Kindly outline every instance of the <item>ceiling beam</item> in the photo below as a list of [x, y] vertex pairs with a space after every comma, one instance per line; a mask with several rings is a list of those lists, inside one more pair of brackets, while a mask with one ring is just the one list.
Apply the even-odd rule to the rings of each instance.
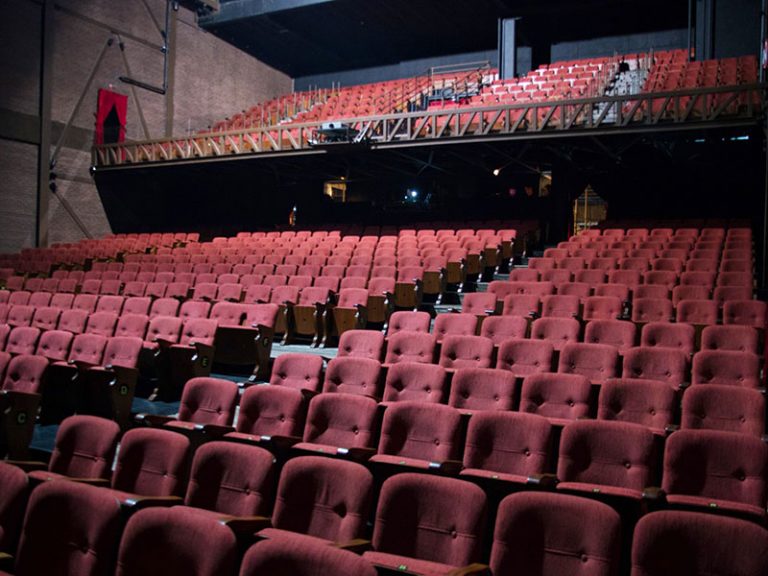
[[320, 4], [324, 4], [337, 1], [338, 0], [234, 0], [221, 3], [219, 11], [199, 18], [198, 22], [201, 27], [215, 26], [223, 24], [230, 24], [244, 19], [257, 17]]

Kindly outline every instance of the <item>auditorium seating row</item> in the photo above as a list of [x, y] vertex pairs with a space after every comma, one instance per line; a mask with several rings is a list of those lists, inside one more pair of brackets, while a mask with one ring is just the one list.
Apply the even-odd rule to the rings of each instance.
[[[608, 378], [595, 389], [587, 376], [573, 372], [549, 373], [533, 371], [522, 377], [509, 370], [468, 367], [447, 369], [442, 366], [408, 361], [390, 365], [385, 375], [376, 361], [366, 357], [340, 357], [331, 360], [324, 373], [322, 359], [312, 355], [289, 353], [278, 356], [268, 385], [255, 385], [247, 388], [240, 399], [238, 422], [228, 437], [270, 444], [278, 435], [284, 443], [303, 441], [300, 447], [333, 454], [355, 452], [358, 458], [371, 457], [380, 443], [378, 435], [382, 410], [405, 402], [410, 408], [397, 408], [390, 419], [403, 410], [414, 412], [417, 418], [430, 418], [428, 405], [440, 405], [432, 412], [455, 422], [457, 413], [463, 417], [492, 412], [514, 412], [542, 416], [557, 428], [586, 419], [627, 422], [642, 426], [661, 437], [679, 428], [717, 430], [744, 434], [759, 438], [765, 434], [765, 401], [760, 390], [721, 380], [714, 380], [685, 388], [680, 402], [680, 391], [670, 383], [640, 375], [622, 378]], [[184, 390], [178, 419], [143, 414], [140, 420], [157, 425], [186, 426], [191, 431], [197, 423], [231, 427], [238, 390], [226, 381], [204, 378], [190, 379]], [[454, 449], [460, 451], [455, 440], [460, 426], [440, 441], [451, 440]], [[415, 454], [397, 453], [398, 458]], [[455, 410], [443, 410], [446, 404]]]
[[[467, 574], [491, 573], [501, 575], [535, 566], [547, 573], [615, 576], [632, 566], [632, 575], [669, 575], [704, 566], [708, 572], [756, 576], [768, 568], [765, 517], [768, 447], [759, 439], [728, 432], [680, 430], [667, 439], [660, 492], [646, 489], [656, 477], [653, 434], [636, 425], [612, 422], [575, 422], [563, 428], [557, 467], [560, 483], [545, 483], [539, 473], [551, 430], [545, 419], [514, 413], [487, 413], [470, 418], [469, 435], [478, 434], [476, 445], [468, 442], [465, 463], [498, 463], [517, 468], [517, 473], [498, 474], [467, 466], [458, 477], [412, 471], [393, 460], [392, 468], [403, 468], [403, 473], [384, 474], [385, 462], [369, 467], [340, 458], [302, 454], [283, 462], [261, 447], [241, 442], [206, 442], [193, 451], [189, 438], [170, 429], [138, 428], [125, 433], [117, 450], [119, 429], [111, 422], [85, 416], [65, 420], [57, 436], [57, 449], [47, 467], [21, 463], [29, 472], [5, 463], [0, 464], [1, 499], [6, 503], [0, 549], [13, 551], [21, 533], [16, 562], [16, 576], [45, 573], [49, 561], [84, 563], [78, 573], [86, 575], [93, 563], [113, 561], [125, 517], [129, 517], [118, 554], [118, 574], [156, 574], [159, 554], [173, 555], [174, 562], [162, 568], [164, 574], [188, 574], [192, 565], [196, 574], [234, 574], [239, 560], [237, 537], [257, 544], [247, 552], [244, 569], [257, 556], [264, 541], [296, 553], [315, 554], [310, 540], [340, 556], [339, 548], [357, 551], [362, 573], [451, 574], [459, 567]], [[644, 493], [647, 500], [632, 513], [619, 513], [614, 498], [639, 504]], [[447, 423], [440, 416], [419, 421], [425, 435]], [[424, 452], [446, 452], [443, 444], [421, 442]], [[51, 510], [69, 510], [52, 529]], [[60, 481], [64, 476], [90, 480], [96, 486]], [[88, 539], [71, 546], [69, 528]], [[708, 453], [717, 453], [721, 466], [708, 467]], [[685, 545], [686, 554], [670, 554], [668, 546]], [[491, 487], [507, 484], [523, 489], [496, 492]], [[409, 420], [406, 411], [394, 425], [403, 427]], [[397, 444], [399, 439], [382, 437], [382, 444]], [[388, 407], [385, 416], [408, 405]], [[114, 474], [109, 464], [118, 453]], [[302, 574], [293, 570], [266, 573]], [[34, 487], [27, 507], [29, 485]]]
[[[153, 263], [173, 262], [175, 256], [179, 263], [189, 262], [204, 263], [209, 257], [217, 262], [243, 263], [246, 256], [263, 257], [270, 255], [274, 249], [277, 254], [284, 256], [292, 254], [294, 248], [296, 256], [331, 256], [331, 252], [337, 250], [350, 257], [354, 255], [371, 255], [376, 251], [379, 241], [388, 246], [397, 242], [397, 235], [383, 236], [371, 236], [348, 235], [342, 239], [337, 230], [336, 235], [325, 234], [309, 237], [309, 231], [306, 236], [298, 236], [301, 232], [291, 234], [275, 232], [276, 236], [267, 237], [268, 232], [258, 236], [241, 234], [231, 238], [217, 237], [210, 243], [194, 242], [177, 247], [155, 245], [151, 248], [142, 242], [128, 238], [92, 242], [85, 246], [80, 243], [66, 247], [54, 247], [46, 249], [26, 249], [16, 255], [5, 255], [0, 258], [1, 276], [6, 277], [13, 274], [13, 269], [18, 268], [19, 272], [50, 273], [52, 268], [60, 264], [78, 264], [82, 267], [89, 259], [114, 260], [119, 258], [126, 263], [134, 264], [138, 262]], [[515, 229], [507, 228], [477, 230], [467, 229], [458, 231], [446, 229], [438, 237], [433, 230], [437, 248], [464, 248], [474, 242], [481, 251], [486, 245], [493, 246], [512, 242], [516, 235]], [[103, 271], [116, 271], [115, 267], [102, 266]]]
[[650, 69], [650, 73], [644, 88], [646, 92], [657, 92], [711, 86], [731, 86], [741, 84], [753, 84], [758, 82], [758, 63], [755, 55], [747, 55], [739, 57], [724, 58], [719, 60], [687, 61], [687, 55], [685, 49], [676, 51], [660, 52], [655, 53], [655, 65]]
[[[253, 514], [270, 510], [273, 466], [270, 455], [259, 448], [212, 443], [198, 450], [192, 465], [192, 480], [184, 498], [164, 499], [184, 506], [140, 508], [124, 520], [121, 491], [74, 482], [49, 481], [35, 487], [27, 503], [28, 479], [21, 469], [0, 463], [0, 480], [10, 513], [4, 520], [5, 548], [15, 551], [24, 512], [23, 529], [15, 560], [15, 576], [52, 573], [65, 564], [83, 576], [114, 573], [123, 576], [152, 574], [214, 576], [256, 576], [267, 574], [365, 576], [390, 573], [433, 574], [504, 574], [529, 568], [543, 574], [578, 573], [599, 576], [617, 576], [621, 567], [632, 565], [632, 575], [663, 576], [694, 564], [718, 572], [750, 576], [766, 572], [768, 561], [760, 551], [768, 547], [768, 531], [746, 520], [704, 513], [670, 510], [653, 512], [641, 518], [633, 533], [631, 557], [622, 557], [621, 543], [622, 518], [603, 502], [568, 494], [526, 491], [508, 496], [495, 506], [478, 487], [463, 480], [402, 473], [386, 480], [375, 495], [371, 473], [354, 463], [306, 457], [293, 459], [281, 470], [272, 517], [254, 518]], [[249, 528], [255, 540], [242, 557], [237, 540]], [[371, 541], [349, 539], [366, 534], [365, 519], [374, 518]], [[670, 547], [688, 551], [683, 560], [669, 553]], [[50, 513], [61, 511], [61, 519], [53, 529]], [[139, 444], [141, 440], [125, 438], [123, 444]], [[161, 563], [163, 557], [173, 557], [173, 562]], [[333, 547], [328, 543], [347, 539]], [[216, 480], [227, 477], [228, 485]]]
[[[474, 347], [479, 351], [491, 350], [487, 360], [493, 363], [493, 350], [510, 338], [548, 341], [558, 353], [566, 344], [580, 342], [613, 346], [619, 355], [636, 345], [674, 348], [689, 356], [701, 349], [742, 351], [760, 355], [764, 340], [766, 304], [757, 300], [734, 300], [724, 302], [723, 325], [718, 325], [714, 307], [698, 307], [695, 300], [682, 300], [679, 305], [677, 322], [670, 322], [671, 301], [648, 298], [637, 299], [634, 303], [632, 321], [620, 320], [622, 304], [619, 298], [596, 296], [586, 298], [583, 313], [576, 296], [544, 296], [541, 317], [529, 298], [513, 294], [505, 297], [505, 314], [486, 316], [497, 303], [494, 293], [475, 293], [465, 296], [463, 312], [438, 313], [433, 323], [428, 312], [396, 311], [388, 318], [387, 331], [389, 344], [399, 332], [417, 333], [407, 346], [433, 356], [436, 345], [441, 345], [449, 335], [469, 338], [462, 346], [468, 355]], [[167, 344], [176, 344], [181, 339], [207, 342], [220, 328], [262, 326], [289, 337], [304, 336], [314, 339], [325, 336], [328, 329], [335, 328], [338, 337], [357, 327], [359, 311], [367, 305], [364, 300], [346, 307], [344, 299], [326, 315], [319, 313], [315, 298], [297, 299], [295, 304], [283, 302], [283, 311], [278, 304], [240, 304], [189, 300], [181, 304], [174, 298], [151, 299], [146, 297], [97, 296], [81, 294], [69, 300], [72, 308], [1, 304], [0, 335], [4, 345], [12, 344], [14, 353], [31, 353], [43, 331], [64, 331], [70, 334], [94, 334], [105, 337], [127, 336], [140, 338], [148, 347], [160, 340]], [[346, 323], [342, 315], [348, 311], [356, 322]], [[357, 289], [345, 289], [341, 294], [353, 292]], [[301, 293], [314, 290], [306, 287]], [[390, 346], [386, 353], [396, 350]]]
[[[753, 55], [725, 59], [688, 62], [685, 49], [570, 61], [561, 61], [543, 65], [522, 77], [505, 80], [498, 79], [498, 70], [480, 70], [451, 75], [425, 76], [323, 91], [322, 97], [316, 98], [306, 92], [284, 96], [217, 123], [208, 132], [218, 132], [276, 125], [362, 117], [402, 112], [430, 95], [445, 94], [444, 99], [431, 99], [429, 108], [455, 108], [465, 110], [481, 107], [601, 96], [620, 70], [619, 64], [623, 62], [632, 70], [648, 71], [641, 91], [647, 93], [757, 83], [757, 58]], [[701, 99], [695, 106], [696, 112], [717, 107], [731, 96], [726, 93], [707, 99]], [[665, 105], [669, 113], [673, 113], [672, 103], [654, 102], [654, 112], [659, 113]], [[747, 101], [741, 96], [728, 109], [734, 112]]]

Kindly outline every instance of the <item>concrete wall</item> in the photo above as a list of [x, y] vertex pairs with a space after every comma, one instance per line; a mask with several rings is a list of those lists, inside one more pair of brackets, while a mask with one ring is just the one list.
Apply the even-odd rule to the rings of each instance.
[[609, 56], [615, 53], [622, 54], [641, 52], [646, 52], [652, 49], [656, 51], [686, 48], [688, 39], [686, 29], [679, 29], [643, 34], [607, 37], [569, 42], [565, 42], [553, 44], [551, 48], [551, 60], [553, 61]]
[[[124, 53], [134, 78], [159, 87], [163, 84], [162, 36], [140, 0], [56, 0], [54, 35], [52, 110], [54, 146], [70, 117], [105, 44], [111, 37], [116, 41], [106, 51], [70, 129], [57, 162], [57, 195], [49, 195], [49, 242], [75, 241], [89, 234], [97, 238], [111, 231], [89, 171], [98, 88], [109, 88], [128, 96], [127, 139], [144, 139], [146, 135], [138, 116], [140, 103], [151, 138], [198, 130], [260, 101], [291, 91], [293, 80], [197, 27], [193, 13], [183, 8], [173, 14], [175, 39], [169, 54], [173, 74], [169, 78], [169, 92], [166, 97], [120, 83], [119, 77], [128, 75], [121, 56], [118, 38], [124, 42]], [[41, 29], [41, 0], [3, 0], [4, 13], [0, 23], [0, 208], [0, 252], [10, 252], [34, 245], [35, 223]], [[165, 0], [146, 1], [158, 25], [164, 26]], [[82, 230], [63, 206], [59, 198], [69, 203], [86, 230]]]
[[410, 77], [427, 74], [431, 67], [466, 63], [487, 62], [494, 67], [498, 67], [498, 52], [496, 50], [406, 61], [395, 64], [378, 67], [342, 71], [296, 78], [294, 87], [298, 91], [306, 90], [311, 87], [330, 88], [333, 82], [345, 86], [370, 83]]

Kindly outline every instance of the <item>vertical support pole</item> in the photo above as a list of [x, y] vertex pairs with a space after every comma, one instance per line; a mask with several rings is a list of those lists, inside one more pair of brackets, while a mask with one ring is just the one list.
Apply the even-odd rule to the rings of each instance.
[[768, 119], [764, 121], [763, 130], [763, 145], [765, 157], [764, 159], [765, 165], [764, 187], [762, 233], [762, 254], [759, 260], [761, 263], [761, 288], [764, 290], [768, 289], [768, 262], [765, 261], [768, 256]]
[[693, 36], [693, 5], [694, 0], [688, 0], [688, 10], [687, 17], [688, 15], [687, 34], [687, 61], [691, 61], [692, 52]]
[[41, 9], [41, 42], [40, 65], [39, 100], [39, 135], [36, 216], [35, 247], [44, 247], [48, 245], [49, 209], [50, 160], [52, 139], [51, 132], [52, 108], [52, 88], [53, 78], [52, 74], [54, 46], [54, 25], [55, 21], [54, 6], [54, 0], [45, 0]]
[[759, 56], [758, 60], [759, 64], [759, 82], [765, 82], [766, 78], [765, 68], [766, 62], [764, 61], [765, 55], [764, 49], [767, 36], [766, 37], [768, 22], [767, 23], [768, 15], [768, 0], [762, 0], [760, 17], [761, 21], [761, 27], [760, 44], [758, 52]]
[[165, 93], [166, 115], [165, 136], [169, 138], [173, 136], [173, 129], [175, 117], [175, 68], [177, 51], [176, 49], [177, 21], [178, 13], [175, 6], [171, 8], [172, 2], [169, 0], [166, 7], [166, 19], [165, 42], [166, 51], [165, 58]]

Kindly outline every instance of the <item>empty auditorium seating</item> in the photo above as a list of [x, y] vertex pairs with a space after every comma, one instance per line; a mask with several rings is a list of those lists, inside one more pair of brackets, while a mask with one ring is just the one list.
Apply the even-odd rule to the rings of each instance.
[[521, 339], [508, 339], [499, 346], [496, 368], [509, 371], [517, 377], [523, 377], [534, 373], [549, 372], [552, 368], [552, 362], [554, 347], [550, 342]]
[[768, 557], [765, 553], [755, 554], [754, 550], [768, 550], [768, 530], [749, 521], [698, 512], [680, 511], [659, 511], [645, 516], [638, 522], [634, 535], [631, 554], [632, 576], [661, 576], [671, 574], [690, 576], [705, 573], [715, 574], [725, 573], [743, 576], [762, 574], [768, 570]]
[[302, 441], [293, 446], [297, 450], [356, 456], [368, 456], [374, 451], [375, 429], [377, 421], [377, 404], [374, 399], [356, 394], [336, 393], [330, 394], [320, 394], [310, 400]]
[[441, 403], [447, 395], [446, 384], [446, 370], [440, 365], [411, 362], [401, 362], [391, 366], [387, 372], [383, 397], [383, 402], [414, 401]]
[[557, 472], [559, 490], [608, 495], [640, 500], [645, 488], [651, 485], [655, 477], [654, 464], [654, 436], [648, 428], [639, 424], [601, 420], [590, 421], [584, 420], [570, 423], [563, 430], [561, 438]]
[[621, 521], [618, 513], [605, 504], [569, 495], [559, 494], [526, 492], [508, 496], [500, 503], [494, 531], [494, 538], [490, 561], [490, 567], [494, 574], [545, 574], [607, 576], [618, 574], [621, 536]]
[[668, 427], [674, 423], [677, 398], [674, 388], [667, 383], [647, 379], [613, 378], [605, 381], [600, 388], [597, 413], [597, 418], [601, 420], [612, 420], [635, 423], [645, 425], [655, 433], [664, 435]]
[[[151, 508], [137, 512], [127, 522], [119, 548], [116, 574], [122, 576], [152, 575], [162, 573], [171, 576], [191, 574], [202, 576], [212, 576], [220, 574], [234, 574], [237, 567], [237, 543], [235, 534], [216, 518], [186, 507], [176, 506], [169, 508]], [[163, 557], [172, 558], [173, 562], [158, 562]]]
[[760, 369], [758, 356], [750, 352], [742, 352], [726, 350], [702, 350], [694, 355], [691, 376], [691, 384], [721, 384], [756, 388], [760, 386]]
[[[122, 529], [122, 519], [119, 503], [107, 490], [75, 482], [47, 482], [35, 489], [30, 498], [13, 573], [19, 576], [31, 576], [35, 574], [53, 574], [62, 572], [92, 576], [115, 573], [115, 556]], [[55, 523], [50, 521], [54, 517], [58, 519]]]
[[44, 481], [66, 477], [80, 479], [96, 479], [109, 480], [120, 434], [119, 426], [115, 422], [101, 418], [84, 415], [76, 415], [63, 420], [57, 431], [55, 445], [47, 469], [29, 471], [29, 477], [37, 481]]
[[258, 536], [273, 539], [285, 538], [284, 532], [303, 534], [327, 541], [341, 543], [363, 537], [372, 500], [373, 477], [365, 467], [357, 463], [315, 456], [304, 456], [292, 459], [284, 466], [280, 476], [272, 519], [272, 527], [261, 530]]
[[33, 435], [35, 419], [40, 401], [45, 374], [49, 363], [44, 357], [23, 354], [13, 357], [8, 364], [0, 391], [0, 422], [3, 432], [0, 436], [0, 454], [9, 456], [16, 459], [24, 458]]
[[227, 433], [224, 437], [236, 440], [255, 442], [269, 441], [275, 436], [300, 438], [304, 427], [307, 409], [304, 395], [301, 390], [282, 386], [255, 385], [247, 388], [242, 394], [235, 431]]
[[512, 410], [515, 405], [516, 397], [516, 376], [510, 372], [487, 368], [476, 368], [472, 367], [456, 369], [451, 383], [449, 405], [458, 409], [463, 413], [472, 413], [476, 411], [495, 410], [503, 411]]
[[337, 355], [341, 357], [346, 356], [354, 356], [380, 360], [381, 358], [384, 345], [384, 336], [380, 332], [371, 330], [350, 330], [342, 334], [339, 340], [338, 351]]
[[274, 361], [270, 380], [270, 384], [318, 392], [322, 386], [323, 361], [322, 357], [313, 354], [293, 353], [288, 353], [279, 355]]
[[[381, 489], [375, 520], [371, 551], [365, 552], [362, 557], [376, 566], [382, 566], [392, 571], [400, 569], [417, 574], [446, 574], [456, 569], [469, 567], [480, 560], [483, 527], [486, 513], [486, 497], [480, 488], [462, 480], [415, 474], [399, 474], [386, 480]], [[473, 571], [480, 573], [484, 567], [479, 566]], [[469, 574], [474, 573], [471, 568], [463, 573]], [[407, 509], [410, 514], [402, 514]]]
[[519, 484], [524, 484], [530, 481], [535, 482], [537, 477], [546, 472], [551, 448], [552, 428], [546, 418], [532, 414], [502, 411], [482, 411], [474, 414], [469, 422], [464, 453], [462, 476], [473, 478], [483, 478]]
[[693, 386], [685, 391], [682, 402], [681, 429], [711, 429], [744, 433], [762, 437], [765, 432], [765, 401], [763, 395], [757, 390], [748, 388], [714, 384], [703, 386]]
[[695, 430], [687, 429], [675, 432], [667, 439], [664, 460], [662, 487], [670, 504], [691, 507], [714, 508], [728, 512], [765, 517], [768, 488], [766, 473], [768, 466], [768, 447], [761, 439], [745, 434], [716, 430]]
[[369, 460], [374, 463], [394, 466], [424, 469], [442, 468], [457, 460], [461, 452], [460, 439], [460, 413], [454, 408], [439, 404], [416, 402], [396, 402], [389, 405], [384, 414], [377, 453]]
[[18, 467], [0, 461], [0, 512], [0, 552], [11, 554], [16, 553], [16, 547], [20, 533], [28, 496], [28, 484], [27, 475]]
[[265, 574], [290, 574], [294, 576], [322, 576], [328, 574], [352, 574], [360, 576], [376, 576], [376, 570], [364, 559], [352, 552], [335, 548], [297, 536], [282, 536], [281, 538], [261, 541], [249, 548], [243, 559], [240, 576], [257, 576]]
[[686, 369], [688, 358], [684, 352], [672, 348], [634, 347], [625, 352], [623, 361], [622, 378], [637, 378], [663, 381], [677, 388], [686, 381]]
[[565, 344], [560, 352], [558, 367], [558, 372], [565, 374], [578, 374], [587, 377], [592, 383], [599, 384], [616, 375], [616, 368], [618, 360], [618, 350], [609, 344], [593, 344], [576, 342]]
[[524, 378], [522, 386], [520, 404], [520, 411], [535, 414], [546, 417], [554, 424], [562, 426], [570, 421], [589, 416], [590, 408], [589, 400], [590, 396], [590, 383], [587, 377], [578, 374], [550, 373], [529, 374]]
[[435, 353], [436, 341], [434, 335], [425, 333], [406, 331], [395, 334], [388, 339], [388, 343], [384, 363], [388, 365], [406, 361], [429, 363], [433, 362]]
[[190, 441], [184, 436], [168, 430], [148, 428], [138, 428], [126, 432], [122, 438], [111, 482], [112, 494], [123, 503], [140, 501], [142, 496], [157, 497], [182, 496], [185, 488], [190, 447]]
[[274, 457], [270, 452], [258, 447], [239, 443], [215, 441], [203, 444], [195, 451], [184, 501], [184, 505], [210, 511], [222, 517], [247, 517], [268, 515], [271, 511], [276, 479], [275, 474]]
[[381, 391], [379, 385], [381, 366], [378, 361], [366, 358], [352, 357], [339, 357], [330, 361], [327, 366], [323, 388], [323, 392], [341, 392], [365, 395], [381, 398]]

